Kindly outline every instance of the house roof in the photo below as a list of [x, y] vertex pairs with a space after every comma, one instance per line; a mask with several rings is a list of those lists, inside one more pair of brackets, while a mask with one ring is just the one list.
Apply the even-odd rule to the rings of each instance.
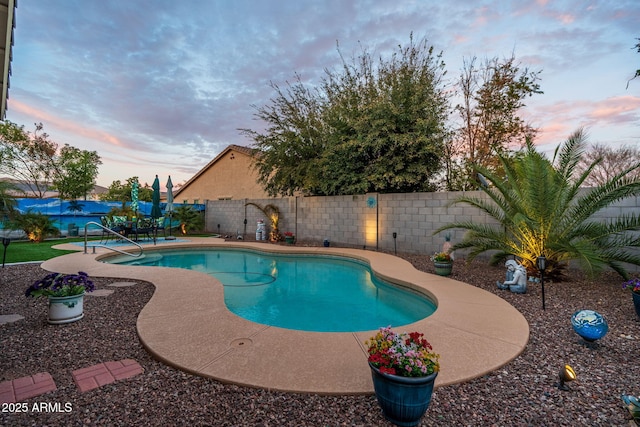
[[1, 93], [0, 94], [0, 120], [4, 120], [6, 114], [9, 83], [9, 79], [11, 72], [12, 49], [14, 42], [15, 14], [15, 10], [17, 6], [17, 0], [0, 0], [0, 67], [2, 67], [0, 74]]
[[192, 177], [183, 185], [174, 192], [173, 195], [174, 197], [178, 195], [181, 191], [188, 187], [191, 183], [195, 181], [204, 173], [209, 169], [218, 161], [222, 158], [229, 152], [233, 150], [237, 152], [243, 153], [249, 156], [253, 156], [255, 151], [255, 150], [249, 147], [241, 146], [232, 144], [228, 146]]

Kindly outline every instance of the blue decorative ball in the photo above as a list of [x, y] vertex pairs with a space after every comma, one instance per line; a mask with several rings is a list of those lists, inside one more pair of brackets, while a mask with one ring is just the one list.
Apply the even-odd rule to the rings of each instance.
[[595, 311], [591, 310], [579, 310], [574, 313], [571, 318], [571, 321], [574, 331], [586, 341], [591, 342], [598, 340], [605, 336], [608, 331], [608, 324], [602, 315]]

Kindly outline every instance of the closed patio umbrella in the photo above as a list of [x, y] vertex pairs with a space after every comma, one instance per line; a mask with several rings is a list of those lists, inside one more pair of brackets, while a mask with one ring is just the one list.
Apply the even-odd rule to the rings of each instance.
[[167, 201], [165, 210], [169, 217], [169, 236], [171, 236], [172, 230], [171, 231], [171, 226], [173, 207], [173, 200], [172, 187], [173, 187], [170, 175], [166, 184], [167, 192]]
[[137, 214], [139, 207], [139, 200], [138, 196], [139, 190], [139, 184], [137, 180], [132, 183], [131, 194], [131, 206], [130, 204], [134, 216], [137, 216]]
[[152, 207], [151, 211], [150, 216], [155, 219], [162, 217], [162, 212], [160, 208], [160, 186], [158, 176], [156, 175], [155, 179], [152, 186], [153, 191], [152, 196]]

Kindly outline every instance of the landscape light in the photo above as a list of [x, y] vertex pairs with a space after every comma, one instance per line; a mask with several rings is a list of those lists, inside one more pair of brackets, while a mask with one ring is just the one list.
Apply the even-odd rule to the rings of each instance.
[[540, 276], [542, 295], [542, 300], [543, 310], [545, 310], [546, 309], [545, 304], [545, 299], [544, 278], [544, 272], [546, 268], [546, 259], [544, 255], [540, 255], [537, 259], [537, 265], [538, 269], [540, 272]]
[[394, 243], [394, 254], [397, 255], [397, 247], [396, 242], [397, 236], [397, 232], [393, 232], [392, 237], [393, 235]]
[[560, 369], [559, 374], [559, 378], [560, 382], [557, 385], [558, 389], [565, 391], [569, 391], [571, 390], [565, 383], [575, 380], [577, 377], [575, 372], [570, 365], [564, 365], [564, 367]]

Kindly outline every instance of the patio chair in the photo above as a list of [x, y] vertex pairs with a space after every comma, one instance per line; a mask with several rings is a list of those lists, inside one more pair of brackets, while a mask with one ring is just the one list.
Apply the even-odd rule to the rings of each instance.
[[100, 217], [101, 224], [104, 228], [101, 229], [102, 234], [101, 235], [100, 243], [106, 243], [109, 239], [111, 235], [110, 231], [111, 229], [111, 223], [108, 217], [104, 216]]
[[125, 216], [120, 216], [114, 215], [112, 218], [112, 224], [115, 228], [116, 227], [123, 229], [127, 220], [127, 217]]
[[109, 227], [111, 230], [120, 234], [127, 234], [126, 224], [127, 222], [127, 217], [125, 216], [120, 216], [114, 215], [111, 220], [110, 223], [110, 227]]
[[167, 217], [165, 216], [164, 216], [159, 218], [155, 219], [155, 225], [154, 223], [155, 230], [155, 234], [157, 237], [157, 232], [162, 229], [163, 235], [165, 238], [166, 236], [166, 230], [165, 225]]
[[152, 219], [148, 218], [140, 218], [135, 226], [134, 232], [136, 240], [138, 240], [140, 235], [146, 235], [147, 239], [152, 239], [151, 233], [153, 232], [153, 223]]
[[[112, 220], [107, 216], [101, 216], [100, 220], [103, 227], [106, 227], [106, 229], [103, 228], [100, 242], [105, 243], [114, 236], [110, 231], [121, 233], [124, 231], [124, 222], [121, 217], [114, 216]], [[117, 217], [118, 222], [114, 221]]]

